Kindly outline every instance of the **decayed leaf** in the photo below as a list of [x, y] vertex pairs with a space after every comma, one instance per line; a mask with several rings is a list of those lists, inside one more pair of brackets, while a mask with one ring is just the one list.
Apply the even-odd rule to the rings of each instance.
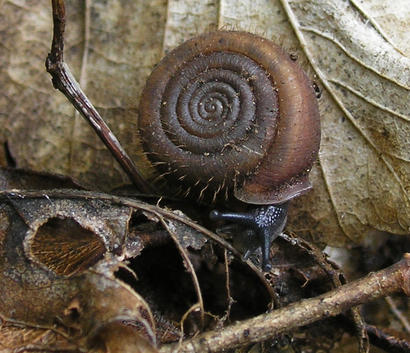
[[2, 324], [0, 327], [0, 352], [7, 353], [19, 352], [24, 353], [32, 352], [34, 350], [39, 353], [49, 353], [58, 351], [63, 352], [79, 353], [80, 352], [74, 344], [70, 343], [68, 339], [52, 330], [40, 328], [27, 328], [17, 327], [12, 325]]
[[82, 187], [69, 178], [64, 176], [45, 173], [41, 173], [28, 170], [24, 170], [12, 168], [0, 168], [0, 190], [23, 189], [54, 189], [65, 188], [82, 189]]
[[[409, 21], [404, 10], [394, 12], [396, 8], [405, 9], [405, 3], [394, 2], [389, 13], [382, 17], [379, 2], [375, 0], [361, 8], [353, 1], [251, 1], [209, 0], [205, 2], [179, 1], [140, 1], [122, 8], [117, 1], [111, 0], [106, 2], [90, 1], [90, 10], [85, 9], [81, 1], [68, 3], [66, 59], [80, 83], [128, 151], [133, 152], [136, 144], [131, 127], [135, 125], [139, 95], [148, 74], [164, 53], [195, 34], [217, 28], [247, 30], [272, 39], [297, 56], [310, 75], [324, 91], [320, 101], [323, 135], [319, 164], [311, 173], [315, 191], [293, 203], [289, 226], [299, 233], [311, 235], [314, 239], [336, 245], [357, 241], [371, 228], [401, 234], [409, 232], [409, 113], [408, 109], [409, 61], [401, 52], [409, 52], [399, 34], [388, 41], [392, 29]], [[51, 34], [51, 12], [48, 3], [30, 2], [21, 7], [17, 1], [3, 2], [0, 21], [2, 42], [5, 49], [0, 52], [1, 105], [6, 113], [0, 117], [7, 128], [0, 131], [2, 141], [7, 140], [10, 151], [19, 166], [42, 170], [51, 170], [76, 177], [83, 183], [105, 189], [109, 189], [127, 180], [104, 147], [61, 95], [53, 90], [44, 69], [43, 62], [49, 50]]]
[[39, 227], [31, 239], [27, 239], [27, 248], [29, 248], [30, 257], [35, 261], [40, 263], [57, 274], [65, 276], [70, 276], [79, 272], [82, 272], [101, 260], [106, 250], [103, 242], [98, 235], [89, 230], [84, 228], [71, 218], [52, 217], [46, 223]]
[[[123, 250], [127, 245], [128, 222], [131, 216], [130, 207], [116, 206], [104, 200], [75, 199], [76, 191], [70, 191], [74, 199], [50, 198], [44, 190], [37, 198], [25, 199], [24, 195], [2, 203], [0, 214], [0, 319], [4, 322], [0, 334], [4, 339], [4, 352], [11, 352], [12, 348], [23, 350], [30, 348], [45, 351], [66, 347], [69, 351], [118, 352], [136, 351], [143, 349], [154, 352], [155, 333], [153, 317], [147, 304], [130, 286], [116, 278], [115, 274], [124, 259]], [[113, 328], [122, 339], [103, 333]], [[21, 339], [17, 334], [16, 323], [20, 328]]]

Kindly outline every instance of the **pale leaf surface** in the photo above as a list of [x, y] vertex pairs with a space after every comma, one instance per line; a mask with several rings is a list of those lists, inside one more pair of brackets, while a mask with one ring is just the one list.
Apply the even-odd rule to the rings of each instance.
[[364, 12], [350, 3], [337, 1], [294, 1], [287, 6], [288, 15], [294, 19], [294, 27], [305, 47], [305, 51], [326, 91], [321, 103], [323, 136], [320, 157], [320, 163], [325, 184], [340, 225], [345, 235], [354, 240], [358, 240], [371, 228], [404, 234], [409, 231], [409, 171], [410, 151], [409, 146], [410, 126], [409, 108], [408, 103], [410, 79], [410, 61], [388, 42], [379, 30], [372, 25]]

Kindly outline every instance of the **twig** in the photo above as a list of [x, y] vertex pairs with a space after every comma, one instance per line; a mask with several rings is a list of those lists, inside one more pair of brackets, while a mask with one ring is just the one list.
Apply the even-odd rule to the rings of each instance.
[[385, 298], [385, 299], [388, 304], [390, 308], [390, 309], [397, 318], [400, 321], [407, 333], [410, 333], [410, 324], [408, 320], [399, 309], [398, 309], [396, 304], [393, 299], [389, 296]]
[[[329, 261], [323, 252], [313, 244], [310, 243], [302, 238], [298, 238], [281, 233], [281, 237], [290, 243], [298, 246], [314, 258], [316, 262], [329, 277], [336, 288], [347, 282], [342, 271]], [[356, 332], [359, 342], [359, 353], [365, 353], [369, 352], [370, 346], [369, 338], [366, 331], [364, 319], [363, 318], [358, 307], [354, 307], [349, 310], [349, 314], [356, 328]]]
[[64, 47], [65, 17], [65, 8], [63, 0], [52, 0], [53, 22], [53, 37], [51, 51], [48, 55], [46, 61], [46, 70], [51, 74], [54, 87], [62, 92], [77, 110], [91, 126], [127, 174], [132, 182], [142, 191], [153, 193], [154, 189], [144, 179], [138, 170], [132, 159], [128, 155], [103, 119], [79, 86], [72, 74], [69, 68], [64, 61]]
[[231, 288], [230, 270], [229, 265], [230, 261], [229, 256], [227, 249], [224, 249], [224, 253], [225, 275], [225, 285], [227, 301], [227, 307], [223, 316], [218, 319], [217, 327], [218, 329], [222, 329], [226, 321], [230, 319], [231, 311], [232, 306], [235, 302], [231, 295]]
[[[387, 268], [350, 283], [317, 297], [300, 301], [283, 308], [227, 327], [223, 330], [207, 332], [184, 342], [179, 348], [178, 352], [215, 352], [236, 347], [253, 342], [260, 342], [274, 337], [282, 333], [314, 322], [324, 318], [338, 315], [354, 306], [373, 300], [379, 297], [388, 295], [394, 292], [403, 291], [408, 295], [410, 294], [410, 254], [405, 254], [404, 259]], [[167, 353], [176, 352], [174, 345], [167, 345], [160, 349], [160, 353]]]
[[198, 305], [200, 310], [201, 324], [202, 328], [204, 325], [204, 315], [205, 311], [204, 308], [204, 304], [202, 294], [197, 276], [193, 265], [191, 259], [190, 261], [189, 255], [187, 249], [183, 247], [178, 239], [177, 235], [174, 231], [169, 225], [162, 215], [156, 214], [163, 226], [169, 234], [173, 240], [184, 261], [186, 267], [192, 278], [192, 280], [198, 300]]
[[225, 268], [226, 282], [225, 282], [227, 301], [227, 305], [226, 314], [225, 312], [224, 318], [229, 319], [231, 311], [232, 303], [233, 305], [234, 301], [231, 295], [231, 283], [230, 272], [229, 263], [230, 263], [228, 251], [224, 248], [224, 260]]
[[[183, 343], [183, 339], [185, 335], [184, 332], [184, 324], [190, 314], [198, 309], [201, 310], [199, 303], [195, 303], [197, 304], [192, 305], [184, 314], [181, 319], [179, 324], [181, 333], [180, 337], [178, 341], [178, 345], [180, 345]], [[202, 326], [203, 328], [203, 324], [202, 322]]]
[[370, 325], [366, 325], [366, 328], [372, 343], [374, 345], [390, 353], [405, 353], [410, 351], [410, 342], [395, 337], [374, 326]]

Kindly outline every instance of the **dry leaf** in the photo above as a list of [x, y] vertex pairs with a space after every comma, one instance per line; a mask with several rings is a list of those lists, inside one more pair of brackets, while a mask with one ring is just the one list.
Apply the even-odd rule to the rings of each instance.
[[[295, 30], [306, 45], [305, 52], [313, 66], [319, 82], [326, 88], [321, 104], [323, 138], [319, 160], [326, 189], [321, 199], [330, 198], [332, 210], [343, 233], [354, 241], [359, 241], [369, 229], [377, 229], [399, 234], [408, 234], [410, 225], [410, 203], [409, 199], [410, 181], [410, 140], [409, 107], [407, 103], [410, 86], [410, 60], [395, 49], [370, 22], [369, 18], [351, 3], [336, 1], [292, 2], [287, 9], [290, 17], [295, 16]], [[320, 214], [314, 205], [310, 212], [314, 216]], [[338, 242], [337, 237], [329, 242]]]
[[103, 242], [99, 236], [88, 229], [84, 228], [72, 218], [60, 217], [54, 217], [47, 220], [47, 222], [40, 226], [32, 237], [27, 239], [27, 246], [32, 260], [43, 265], [57, 274], [57, 275], [68, 276], [82, 272], [101, 260], [106, 250]]
[[40, 328], [25, 328], [4, 324], [0, 325], [0, 353], [12, 353], [17, 352], [26, 353], [31, 352], [34, 350], [39, 353], [49, 353], [58, 351], [63, 352], [79, 353], [80, 352], [74, 344], [70, 343], [68, 339], [60, 335], [56, 332], [52, 330]]
[[[135, 126], [139, 95], [148, 74], [164, 53], [195, 34], [216, 28], [248, 30], [272, 39], [299, 57], [299, 61], [324, 92], [320, 101], [323, 135], [319, 165], [311, 172], [315, 191], [293, 203], [290, 227], [301, 234], [309, 235], [316, 240], [334, 245], [344, 245], [361, 240], [368, 230], [375, 229], [401, 234], [409, 233], [409, 109], [408, 105], [409, 59], [400, 52], [409, 52], [405, 26], [410, 15], [404, 11], [406, 2], [395, 2], [388, 8], [377, 0], [358, 6], [355, 1], [328, 0], [279, 2], [262, 0], [244, 1], [139, 1], [123, 7], [115, 0], [105, 2], [91, 1], [88, 13], [82, 1], [68, 3], [66, 59], [80, 83], [129, 152], [135, 150], [134, 134], [131, 127]], [[107, 190], [128, 180], [91, 130], [59, 93], [53, 90], [43, 64], [50, 47], [51, 29], [51, 11], [48, 3], [8, 1], [1, 3], [1, 37], [4, 49], [0, 53], [0, 78], [2, 94], [0, 100], [2, 108], [0, 138], [3, 143], [7, 141], [10, 152], [20, 167], [57, 172], [75, 177], [85, 184]]]
[[64, 176], [37, 172], [12, 168], [0, 168], [0, 190], [25, 189], [63, 189], [65, 188], [82, 189], [82, 187], [71, 179]]
[[[131, 208], [111, 204], [107, 201], [93, 199], [91, 192], [83, 199], [79, 198], [75, 191], [67, 191], [67, 198], [52, 198], [44, 191], [36, 198], [27, 198], [16, 190], [14, 195], [21, 195], [2, 203], [0, 210], [0, 318], [5, 324], [0, 332], [5, 339], [5, 349], [17, 348], [23, 351], [32, 345], [45, 351], [66, 345], [73, 350], [101, 349], [98, 352], [124, 352], [149, 347], [154, 353], [155, 333], [153, 317], [145, 300], [129, 286], [115, 276], [115, 272], [123, 265], [124, 258], [123, 251], [127, 246], [128, 225], [131, 215]], [[112, 329], [123, 337], [120, 343], [116, 337], [102, 333]], [[16, 326], [21, 327], [20, 332], [24, 337], [19, 339]]]

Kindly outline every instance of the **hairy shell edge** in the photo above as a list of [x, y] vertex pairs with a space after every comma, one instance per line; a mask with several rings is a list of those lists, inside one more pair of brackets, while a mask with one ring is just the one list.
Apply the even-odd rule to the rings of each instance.
[[[266, 146], [260, 148], [254, 143], [248, 145], [248, 137], [238, 139], [246, 145], [237, 149], [255, 149], [255, 155], [263, 154], [263, 159], [254, 162], [244, 158], [246, 166], [250, 167], [249, 171], [237, 170], [238, 161], [228, 161], [220, 166], [213, 160], [218, 157], [216, 153], [204, 153], [194, 160], [192, 171], [177, 173], [175, 179], [192, 183], [198, 180], [204, 185], [203, 189], [210, 188], [228, 188], [232, 190], [236, 198], [247, 203], [260, 204], [274, 204], [281, 203], [308, 191], [311, 187], [308, 178], [308, 174], [313, 163], [317, 157], [320, 141], [320, 121], [316, 99], [311, 82], [302, 69], [279, 47], [268, 40], [246, 32], [219, 31], [204, 34], [187, 41], [172, 51], [156, 66], [148, 80], [141, 98], [139, 125], [144, 147], [148, 151], [148, 158], [158, 165], [169, 163], [160, 173], [166, 174], [171, 173], [185, 163], [179, 161], [180, 157], [174, 157], [179, 163], [174, 163], [172, 153], [169, 153], [170, 162], [162, 162], [162, 158], [167, 158], [168, 150], [159, 148], [152, 153], [150, 145], [167, 144], [169, 138], [158, 131], [161, 127], [155, 119], [169, 102], [161, 97], [172, 79], [172, 73], [184, 71], [183, 65], [199, 57], [203, 58], [218, 53], [238, 54], [256, 62], [268, 76], [274, 85], [267, 89], [269, 96], [253, 103], [259, 107], [267, 101], [271, 104], [276, 100], [277, 106], [271, 107], [272, 115], [264, 128], [263, 134], [272, 140]], [[209, 166], [210, 174], [203, 179], [198, 175]], [[235, 155], [235, 151], [228, 151], [224, 148], [218, 148], [223, 155]], [[253, 122], [251, 127], [246, 128], [247, 132], [253, 129], [259, 133], [258, 124]], [[195, 175], [191, 178], [185, 176], [189, 172]], [[183, 153], [191, 158], [193, 152]], [[205, 159], [205, 155], [211, 155], [212, 159]]]

